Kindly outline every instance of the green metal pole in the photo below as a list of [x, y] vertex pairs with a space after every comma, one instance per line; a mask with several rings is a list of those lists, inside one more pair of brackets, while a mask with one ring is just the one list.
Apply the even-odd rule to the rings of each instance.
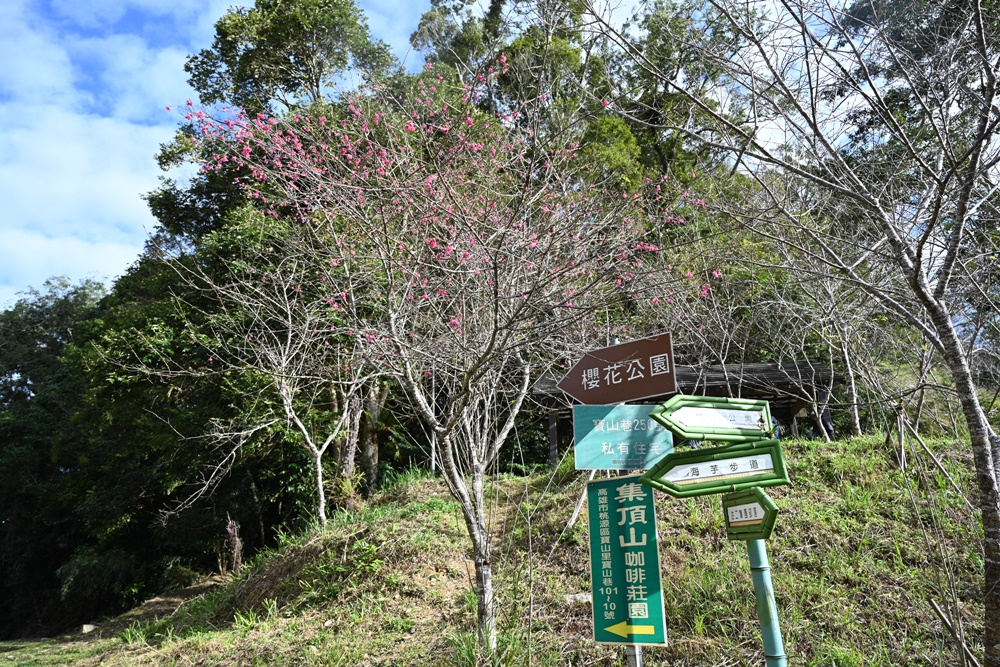
[[766, 667], [786, 667], [787, 662], [780, 630], [766, 549], [764, 540], [747, 540], [747, 546], [764, 648]]

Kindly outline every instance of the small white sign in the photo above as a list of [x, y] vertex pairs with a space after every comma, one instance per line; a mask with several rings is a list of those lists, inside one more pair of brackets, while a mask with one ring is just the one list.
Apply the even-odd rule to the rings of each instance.
[[762, 523], [765, 517], [765, 513], [763, 507], [757, 502], [729, 507], [727, 509], [727, 515], [729, 526], [742, 526]]
[[736, 428], [745, 429], [760, 428], [763, 423], [763, 411], [688, 406], [684, 406], [672, 413], [671, 418], [689, 428], [693, 427], [712, 428]]
[[754, 455], [686, 464], [675, 467], [670, 470], [660, 478], [680, 485], [701, 482], [708, 480], [733, 479], [774, 472], [774, 467], [772, 458], [770, 454], [763, 453]]

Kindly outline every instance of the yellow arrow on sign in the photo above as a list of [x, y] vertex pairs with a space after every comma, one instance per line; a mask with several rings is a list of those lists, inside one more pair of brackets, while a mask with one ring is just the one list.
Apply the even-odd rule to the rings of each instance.
[[622, 637], [626, 637], [629, 635], [651, 635], [655, 634], [655, 626], [651, 625], [630, 625], [626, 620], [604, 629], [607, 631], [616, 634]]

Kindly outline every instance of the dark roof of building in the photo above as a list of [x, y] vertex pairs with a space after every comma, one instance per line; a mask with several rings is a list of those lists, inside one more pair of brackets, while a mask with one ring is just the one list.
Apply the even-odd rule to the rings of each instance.
[[[689, 395], [729, 396], [734, 397], [767, 399], [773, 409], [780, 407], [797, 408], [811, 402], [810, 397], [826, 392], [841, 382], [831, 370], [819, 362], [806, 360], [772, 363], [756, 363], [700, 366], [678, 365], [675, 369], [678, 392]], [[559, 379], [552, 376], [540, 378], [534, 387], [534, 395], [539, 396], [562, 396], [562, 392], [555, 386]], [[647, 402], [656, 402], [656, 397]]]

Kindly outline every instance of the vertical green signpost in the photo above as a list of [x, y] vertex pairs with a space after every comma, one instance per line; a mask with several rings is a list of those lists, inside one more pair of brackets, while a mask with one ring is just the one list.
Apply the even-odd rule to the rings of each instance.
[[640, 476], [629, 476], [588, 482], [587, 489], [593, 601], [594, 640], [600, 643], [666, 645], [666, 631], [655, 516], [652, 490], [638, 481]]
[[[625, 645], [629, 665], [641, 667], [641, 644], [665, 645], [666, 636], [652, 491], [639, 482], [638, 477], [625, 477], [588, 483], [587, 490], [593, 585], [594, 638], [599, 642]], [[597, 416], [591, 411], [582, 422], [583, 428], [578, 430], [576, 418], [573, 425], [577, 436], [577, 467], [585, 469], [645, 469], [672, 447], [672, 440], [662, 431], [654, 439], [636, 436], [635, 425], [650, 427], [648, 408], [613, 405], [676, 392], [671, 334], [663, 333], [650, 337], [587, 352], [556, 386], [585, 406], [604, 405], [607, 409]], [[600, 437], [598, 429], [624, 431], [628, 420], [628, 437]]]

